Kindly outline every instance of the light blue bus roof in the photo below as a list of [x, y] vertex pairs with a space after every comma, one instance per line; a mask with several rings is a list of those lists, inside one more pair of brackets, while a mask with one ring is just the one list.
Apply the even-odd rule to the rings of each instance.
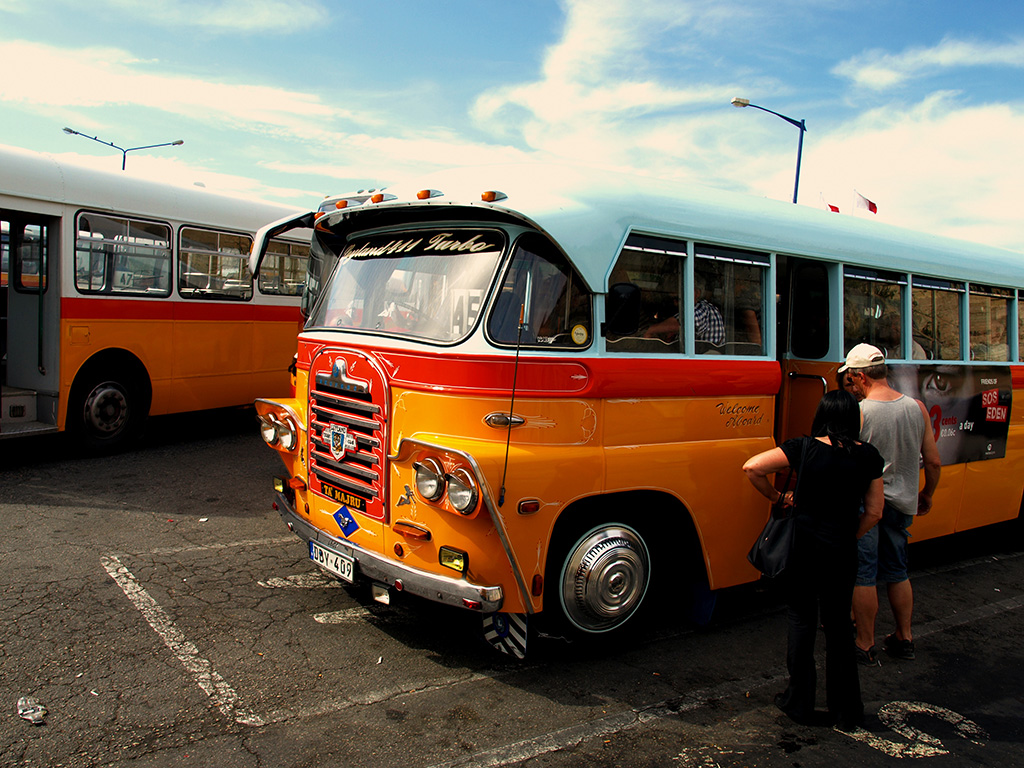
[[[387, 206], [415, 200], [418, 189], [436, 189], [444, 195], [414, 205], [468, 205], [507, 209], [549, 234], [567, 253], [592, 288], [602, 291], [617, 251], [630, 232], [670, 236], [761, 251], [819, 258], [858, 266], [1007, 287], [1024, 288], [1024, 256], [1011, 251], [913, 231], [862, 218], [683, 183], [571, 166], [521, 164], [455, 169], [425, 176], [412, 185], [404, 184], [384, 190], [398, 198]], [[489, 204], [481, 202], [482, 191], [497, 190], [508, 197]]]

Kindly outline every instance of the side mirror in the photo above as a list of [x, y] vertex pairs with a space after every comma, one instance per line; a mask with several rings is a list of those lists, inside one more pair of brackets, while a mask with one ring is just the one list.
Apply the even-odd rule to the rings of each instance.
[[629, 336], [635, 334], [639, 330], [641, 311], [641, 289], [633, 283], [616, 283], [610, 287], [605, 299], [605, 322], [603, 326], [603, 335]]

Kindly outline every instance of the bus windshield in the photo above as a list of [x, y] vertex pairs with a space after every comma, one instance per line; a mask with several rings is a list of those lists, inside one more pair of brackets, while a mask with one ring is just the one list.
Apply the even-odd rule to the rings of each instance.
[[324, 327], [358, 330], [444, 342], [458, 341], [468, 335], [476, 322], [505, 245], [505, 235], [497, 230], [453, 229], [446, 230], [419, 230], [357, 238], [346, 245], [335, 271], [307, 323], [307, 328]]

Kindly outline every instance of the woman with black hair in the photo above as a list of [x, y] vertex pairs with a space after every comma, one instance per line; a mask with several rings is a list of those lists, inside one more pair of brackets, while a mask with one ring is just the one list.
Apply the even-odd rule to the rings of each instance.
[[[756, 489], [774, 503], [781, 501], [787, 508], [796, 504], [796, 531], [790, 563], [781, 579], [786, 598], [789, 623], [787, 661], [789, 685], [774, 701], [791, 719], [804, 724], [833, 723], [845, 731], [862, 725], [863, 713], [851, 618], [852, 597], [857, 567], [857, 540], [880, 520], [884, 502], [882, 478], [883, 459], [875, 448], [859, 441], [861, 418], [857, 400], [845, 390], [828, 391], [819, 403], [812, 426], [812, 436], [788, 440], [779, 447], [751, 457], [742, 468]], [[825, 668], [827, 714], [814, 712], [816, 680], [814, 647], [819, 618], [826, 640]], [[791, 492], [779, 493], [766, 477], [791, 467], [799, 477], [799, 498], [794, 501]]]

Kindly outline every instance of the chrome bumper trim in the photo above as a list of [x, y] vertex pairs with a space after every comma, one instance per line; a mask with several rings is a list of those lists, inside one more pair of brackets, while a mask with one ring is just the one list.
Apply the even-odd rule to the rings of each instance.
[[295, 512], [291, 504], [283, 494], [277, 493], [277, 505], [282, 518], [289, 529], [307, 543], [312, 540], [329, 550], [342, 554], [355, 560], [357, 575], [393, 588], [397, 579], [402, 582], [402, 591], [437, 602], [466, 609], [465, 600], [480, 603], [482, 613], [500, 612], [503, 602], [503, 592], [501, 586], [480, 586], [471, 584], [466, 581], [423, 572], [393, 561], [365, 549], [347, 540], [334, 537], [314, 527]]

